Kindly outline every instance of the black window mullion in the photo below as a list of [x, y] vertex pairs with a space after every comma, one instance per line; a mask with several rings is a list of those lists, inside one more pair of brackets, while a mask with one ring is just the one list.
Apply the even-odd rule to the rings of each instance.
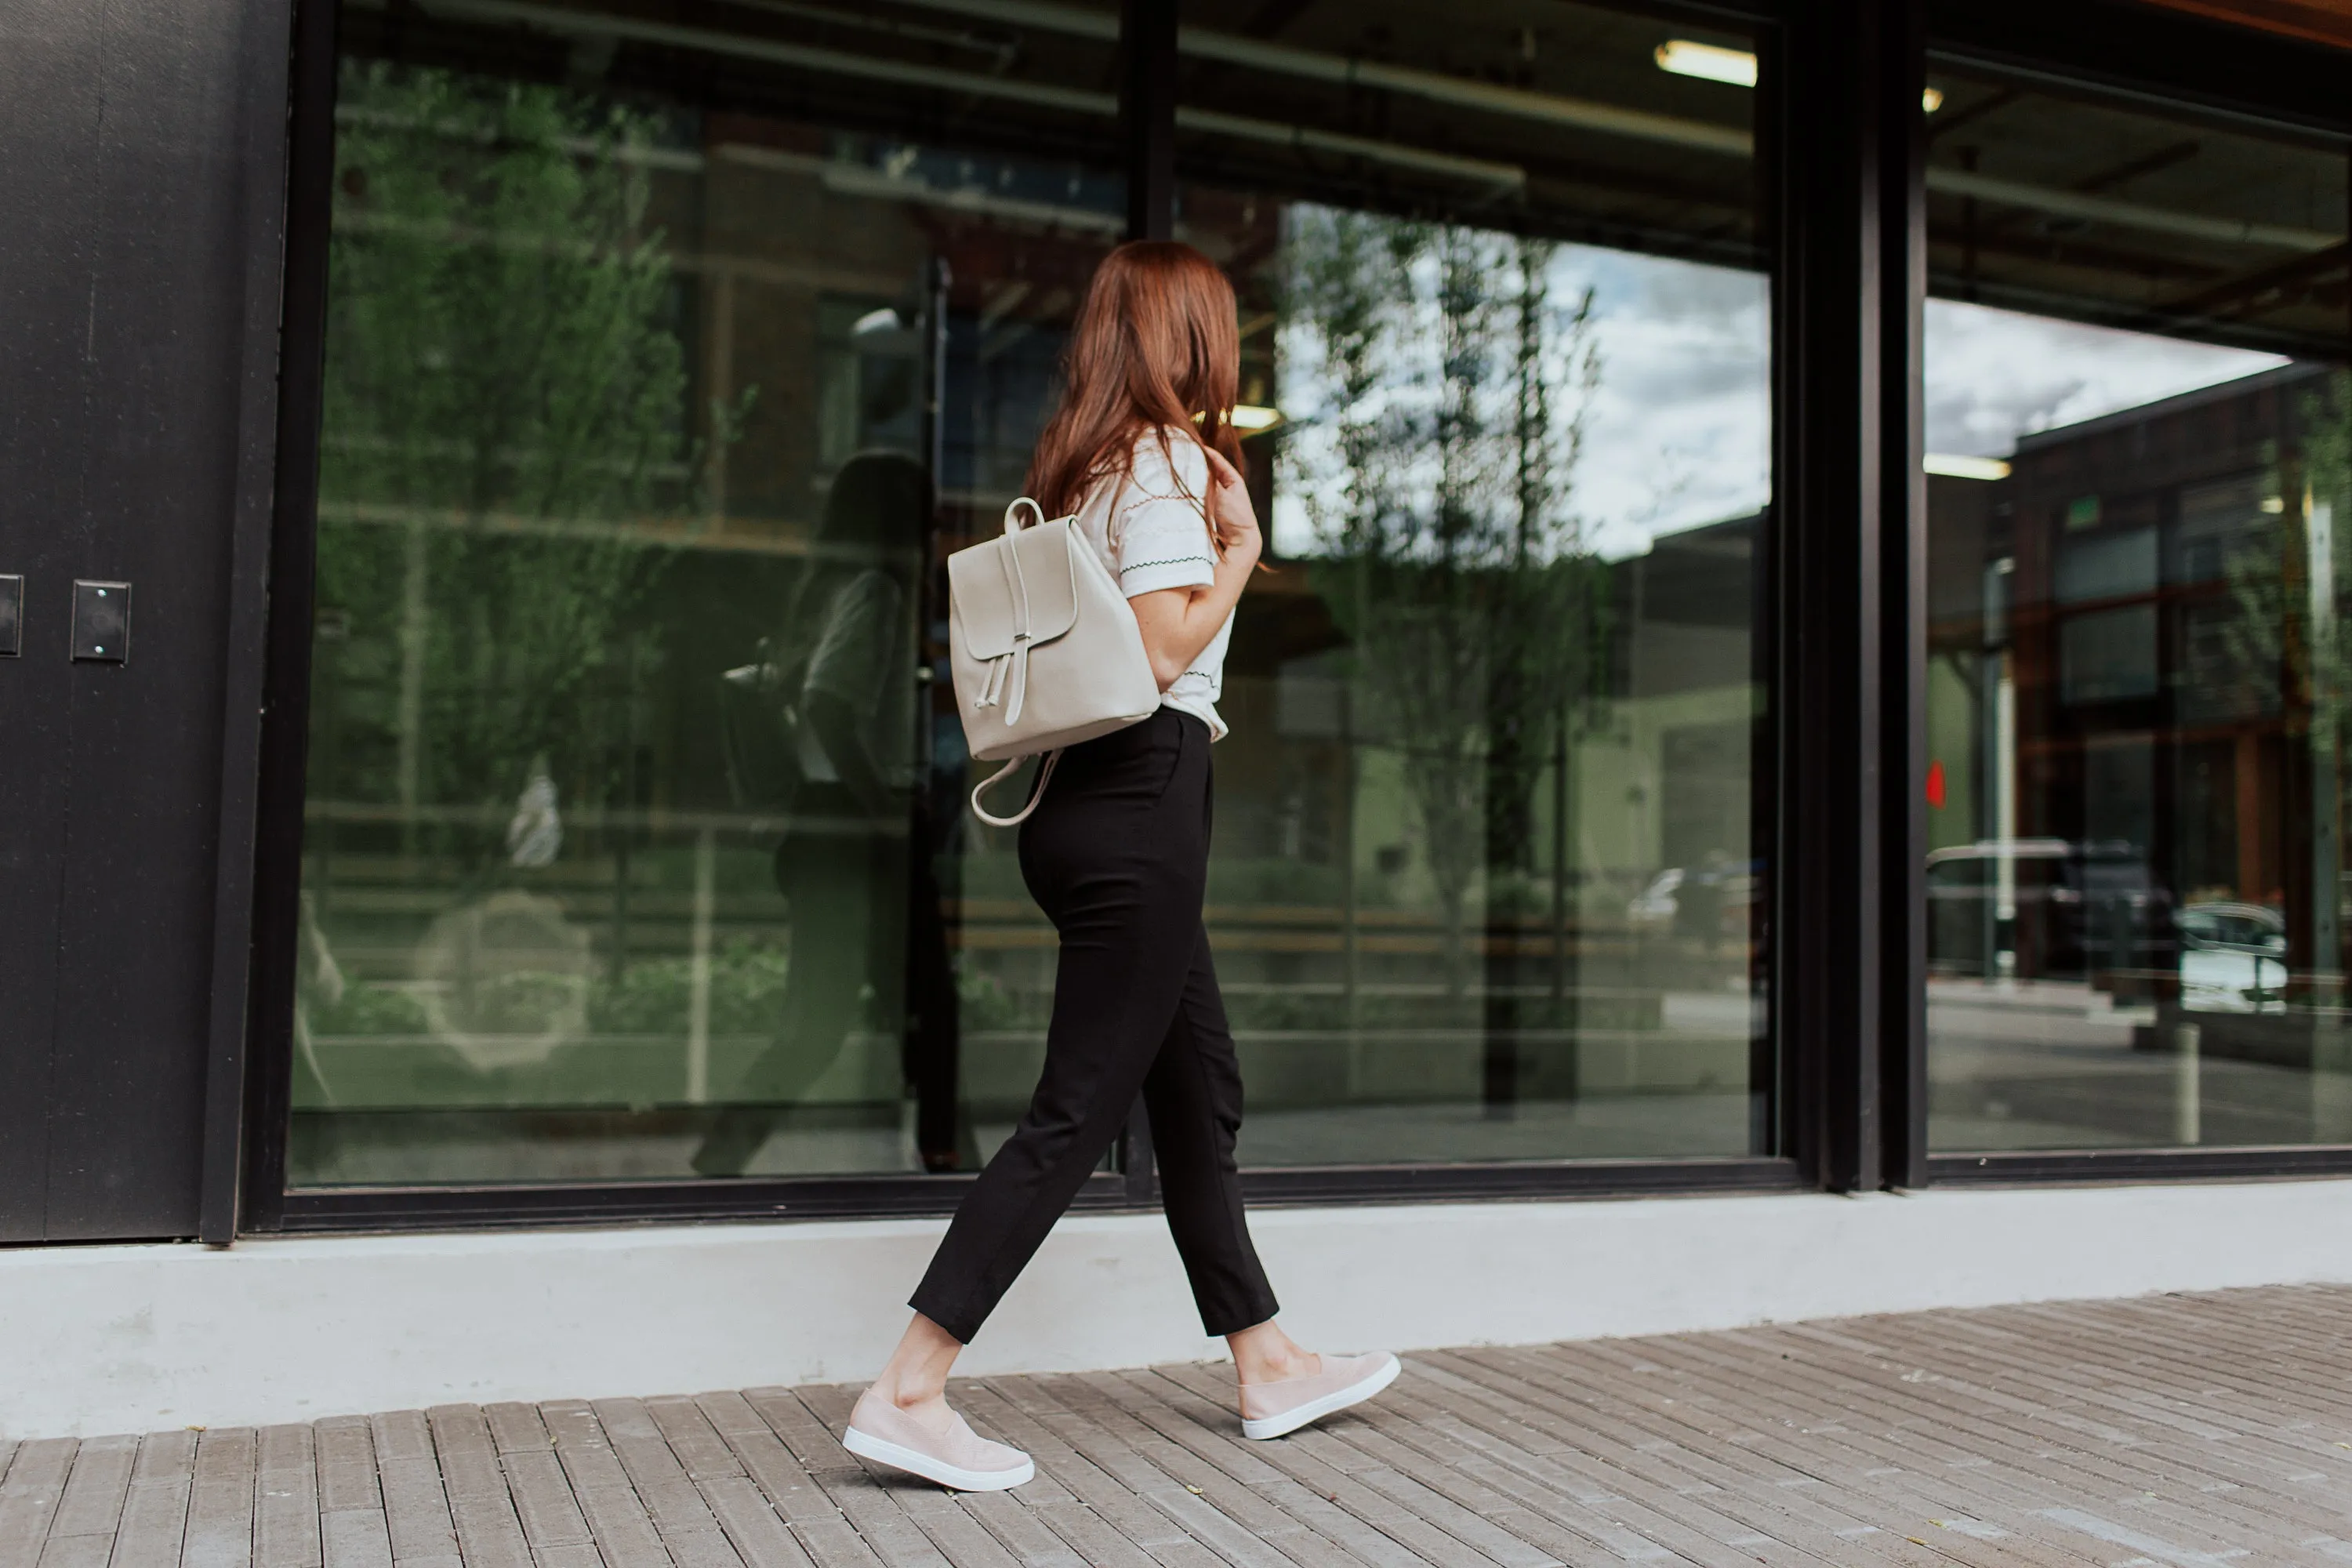
[[208, 1215], [205, 1240], [226, 1245], [232, 1230], [274, 1232], [284, 1226], [308, 742], [330, 223], [334, 167], [335, 0], [299, 0], [293, 7], [278, 428], [254, 887], [255, 902], [247, 997], [241, 1212], [216, 1236]]
[[1918, 315], [1914, 142], [1921, 59], [1916, 10], [1867, 0], [1836, 0], [1805, 9], [1791, 25], [1778, 91], [1784, 120], [1779, 437], [1780, 543], [1780, 873], [1773, 945], [1777, 1019], [1794, 1094], [1785, 1120], [1792, 1152], [1822, 1188], [1851, 1192], [1910, 1179], [1916, 1151], [1913, 1077], [1917, 1052], [1916, 909], [1906, 896], [1913, 837], [1914, 707], [1910, 617], [1915, 613]]
[[1885, 946], [1879, 1073], [1883, 1185], [1925, 1186], [1927, 1174], [1925, 859], [1927, 849], [1927, 503], [1924, 462], [1924, 304], [1927, 284], [1924, 97], [1926, 56], [1925, 0], [1899, 0], [1885, 8], [1876, 100], [1884, 147], [1877, 180], [1881, 268], [1886, 285], [1880, 300], [1882, 643], [1885, 658], [1885, 729], [1881, 742], [1884, 850], [1878, 861]]

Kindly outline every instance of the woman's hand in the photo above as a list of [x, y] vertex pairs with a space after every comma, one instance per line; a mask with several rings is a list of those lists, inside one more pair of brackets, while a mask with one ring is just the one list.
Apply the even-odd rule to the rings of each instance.
[[1263, 552], [1263, 537], [1244, 480], [1230, 461], [1216, 450], [1203, 447], [1212, 471], [1208, 513], [1213, 533], [1229, 560], [1240, 556], [1243, 565], [1254, 565]]

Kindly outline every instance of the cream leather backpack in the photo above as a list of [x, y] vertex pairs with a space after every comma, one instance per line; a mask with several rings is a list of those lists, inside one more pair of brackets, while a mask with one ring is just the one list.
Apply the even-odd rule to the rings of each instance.
[[[1036, 809], [1062, 749], [1141, 721], [1156, 712], [1161, 696], [1134, 614], [1113, 575], [1070, 517], [1046, 521], [1038, 502], [1024, 496], [1007, 507], [1003, 534], [949, 557], [950, 657], [955, 693], [971, 758], [1006, 761], [1005, 766], [974, 787], [971, 807], [981, 820], [1001, 827], [1018, 824]], [[992, 816], [981, 804], [982, 794], [1041, 752], [1047, 756], [1027, 805], [1009, 818]], [[1034, 524], [1023, 526], [1023, 509], [1036, 516]]]

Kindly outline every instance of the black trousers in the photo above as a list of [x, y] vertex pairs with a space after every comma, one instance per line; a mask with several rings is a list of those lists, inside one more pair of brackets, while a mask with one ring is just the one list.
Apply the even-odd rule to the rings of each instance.
[[961, 1205], [909, 1305], [961, 1342], [970, 1342], [1111, 1144], [1140, 1089], [1150, 1119], [1168, 1220], [1207, 1333], [1223, 1335], [1270, 1319], [1278, 1308], [1248, 1235], [1234, 1154], [1244, 1100], [1237, 1060], [1214, 975], [1202, 918], [1211, 823], [1209, 733], [1202, 721], [1163, 707], [1152, 719], [1065, 752], [1043, 804], [1020, 830], [1020, 861], [1027, 887], [1060, 933], [1059, 961], [1045, 1062], [1030, 1106]]

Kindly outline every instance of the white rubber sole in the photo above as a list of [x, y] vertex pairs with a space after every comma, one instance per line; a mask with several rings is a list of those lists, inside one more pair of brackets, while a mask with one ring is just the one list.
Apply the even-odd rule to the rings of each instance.
[[1244, 1437], [1261, 1441], [1279, 1436], [1372, 1397], [1394, 1381], [1401, 1370], [1401, 1363], [1391, 1355], [1381, 1369], [1352, 1384], [1276, 1415], [1242, 1422]]
[[847, 1428], [842, 1443], [852, 1453], [959, 1491], [990, 1491], [1008, 1489], [1031, 1480], [1035, 1474], [1034, 1462], [1025, 1457], [1015, 1468], [995, 1471], [980, 1471], [959, 1468], [915, 1450], [863, 1433], [853, 1426]]

